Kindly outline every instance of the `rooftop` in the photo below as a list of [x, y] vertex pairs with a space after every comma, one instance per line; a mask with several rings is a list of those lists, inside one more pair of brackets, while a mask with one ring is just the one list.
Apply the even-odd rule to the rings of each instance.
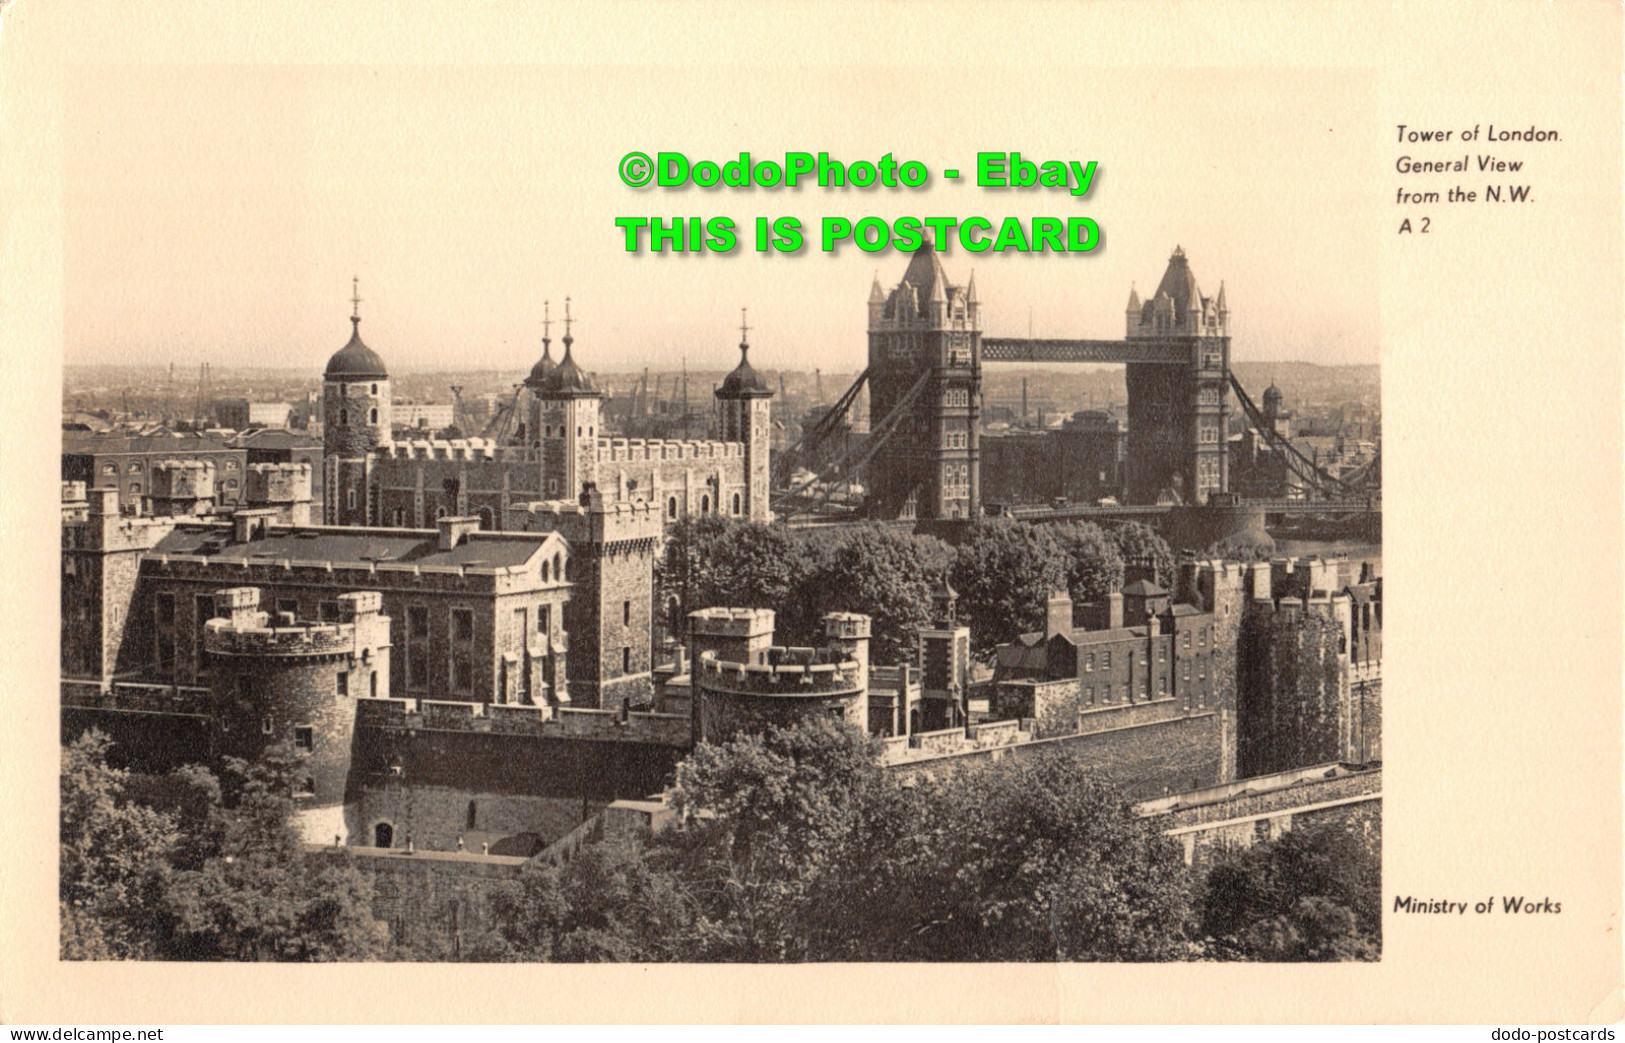
[[240, 560], [246, 562], [273, 560], [319, 561], [360, 565], [394, 563], [447, 567], [470, 566], [506, 568], [526, 565], [550, 539], [563, 541], [554, 533], [474, 532], [450, 550], [440, 550], [437, 530], [369, 529], [334, 527], [269, 527], [264, 537], [241, 543], [229, 542], [233, 531], [228, 524], [182, 524], [158, 542], [151, 554], [205, 555], [218, 560]]

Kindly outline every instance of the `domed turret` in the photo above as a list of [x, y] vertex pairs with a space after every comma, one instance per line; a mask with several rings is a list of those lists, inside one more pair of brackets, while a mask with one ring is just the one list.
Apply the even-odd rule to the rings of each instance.
[[743, 339], [739, 346], [741, 355], [740, 363], [725, 378], [714, 394], [721, 398], [770, 397], [773, 393], [760, 373], [751, 366], [748, 360], [749, 345]]
[[325, 371], [325, 377], [330, 380], [386, 380], [388, 375], [382, 358], [362, 341], [359, 335], [359, 297], [356, 291], [352, 298], [355, 307], [352, 316], [352, 335], [346, 345], [329, 358]]
[[1263, 393], [1262, 399], [1264, 411], [1268, 413], [1279, 413], [1283, 403], [1283, 394], [1273, 382]]
[[323, 386], [323, 427], [324, 463], [331, 482], [323, 499], [323, 523], [331, 525], [362, 525], [375, 523], [369, 509], [374, 500], [368, 493], [369, 460], [380, 446], [390, 442], [392, 398], [387, 370], [380, 356], [365, 345], [359, 336], [359, 303], [358, 283], [353, 283], [352, 335], [348, 344], [330, 358], [325, 371]]
[[548, 315], [548, 303], [544, 301], [544, 352], [542, 356], [535, 364], [524, 382], [526, 386], [534, 390], [542, 388], [551, 372], [557, 368], [557, 363], [551, 358], [550, 337], [550, 319]]
[[[560, 362], [546, 371], [540, 382], [539, 390], [545, 397], [597, 397], [599, 393], [584, 370], [574, 361], [572, 352], [573, 338], [571, 332], [571, 317], [569, 313], [569, 301], [567, 297], [566, 303], [565, 334], [563, 338], [564, 354]], [[543, 362], [549, 361], [545, 355]]]

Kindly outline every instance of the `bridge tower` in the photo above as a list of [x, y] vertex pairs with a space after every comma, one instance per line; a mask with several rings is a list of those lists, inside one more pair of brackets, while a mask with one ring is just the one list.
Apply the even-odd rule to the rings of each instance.
[[869, 515], [876, 518], [928, 520], [975, 517], [979, 512], [979, 444], [981, 349], [980, 316], [973, 275], [965, 287], [950, 284], [929, 240], [913, 256], [899, 284], [887, 295], [876, 276], [868, 302], [870, 429], [878, 434], [896, 410], [903, 408], [885, 448], [869, 465]]
[[1179, 343], [1188, 350], [1188, 364], [1172, 365], [1130, 361], [1125, 368], [1128, 399], [1127, 493], [1131, 504], [1153, 504], [1166, 492], [1173, 492], [1184, 504], [1205, 504], [1212, 493], [1228, 491], [1229, 479], [1226, 447], [1229, 349], [1228, 310], [1222, 282], [1216, 297], [1203, 297], [1182, 248], [1176, 248], [1154, 295], [1143, 303], [1132, 288], [1126, 315], [1128, 341], [1151, 340]]

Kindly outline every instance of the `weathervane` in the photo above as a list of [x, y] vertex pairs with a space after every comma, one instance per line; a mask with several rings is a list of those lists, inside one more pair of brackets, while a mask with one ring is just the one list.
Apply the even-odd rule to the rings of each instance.
[[362, 299], [359, 296], [358, 285], [359, 283], [358, 276], [353, 276], [352, 283], [352, 302], [353, 308], [352, 319], [353, 323], [359, 323], [359, 305]]
[[750, 328], [748, 325], [748, 308], [741, 307], [741, 347], [745, 346], [748, 342], [748, 331]]

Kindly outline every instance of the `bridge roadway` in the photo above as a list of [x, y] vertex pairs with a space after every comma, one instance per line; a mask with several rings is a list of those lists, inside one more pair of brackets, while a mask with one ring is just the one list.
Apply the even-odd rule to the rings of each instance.
[[[1068, 504], [1063, 506], [1017, 505], [1005, 508], [1003, 513], [1022, 520], [1051, 521], [1073, 519], [1132, 519], [1165, 515], [1175, 508], [1169, 505], [1127, 505]], [[1341, 501], [1261, 500], [1242, 500], [1233, 505], [1225, 505], [1226, 509], [1247, 508], [1261, 510], [1265, 515], [1294, 516], [1381, 514], [1380, 499]]]
[[981, 362], [986, 363], [1010, 363], [1035, 362], [1192, 364], [1192, 340], [1188, 338], [1151, 338], [1128, 340], [1083, 340], [1061, 339], [993, 338], [984, 336], [981, 341]]

